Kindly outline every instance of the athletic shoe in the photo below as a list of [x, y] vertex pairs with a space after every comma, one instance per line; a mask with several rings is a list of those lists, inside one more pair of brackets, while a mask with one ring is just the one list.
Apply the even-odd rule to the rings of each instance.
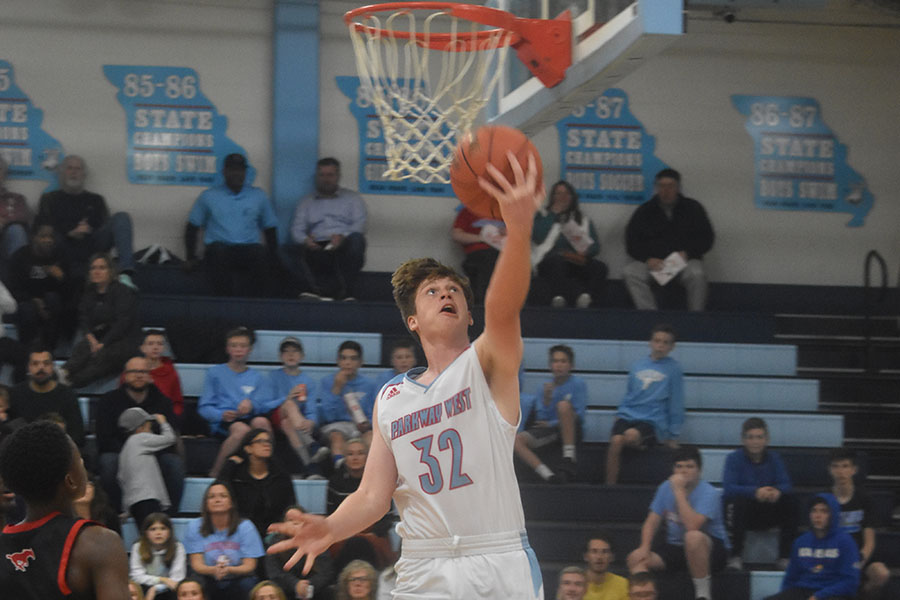
[[323, 298], [319, 295], [311, 292], [301, 292], [298, 297], [301, 300], [308, 300], [319, 301]]
[[743, 562], [741, 556], [736, 555], [729, 558], [726, 564], [726, 569], [732, 570], [739, 571], [743, 570]]
[[331, 453], [329, 446], [322, 446], [311, 456], [311, 462], [316, 463], [325, 461], [329, 457]]
[[787, 558], [780, 558], [776, 561], [776, 566], [778, 571], [779, 570], [783, 571], [787, 570], [789, 563], [789, 559]]
[[582, 309], [587, 308], [591, 305], [592, 301], [591, 296], [587, 293], [581, 293], [577, 298], [575, 303], [576, 307]]
[[551, 306], [554, 308], [562, 308], [566, 306], [566, 299], [562, 296], [554, 296], [551, 301]]
[[576, 481], [577, 477], [577, 466], [574, 460], [564, 456], [559, 468], [559, 475], [563, 482], [568, 483]]
[[134, 283], [130, 275], [126, 273], [121, 273], [118, 277], [118, 281], [123, 284], [131, 288], [136, 291], [138, 291], [138, 287]]

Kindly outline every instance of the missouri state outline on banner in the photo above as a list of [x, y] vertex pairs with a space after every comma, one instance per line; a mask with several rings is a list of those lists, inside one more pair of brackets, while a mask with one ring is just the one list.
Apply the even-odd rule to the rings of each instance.
[[874, 197], [868, 189], [865, 179], [849, 165], [847, 146], [841, 143], [823, 119], [818, 101], [807, 97], [793, 97], [732, 95], [732, 101], [736, 109], [746, 117], [745, 127], [754, 142], [754, 196], [757, 207], [768, 210], [808, 211], [850, 213], [851, 219], [846, 225], [853, 227], [862, 226], [874, 203]]

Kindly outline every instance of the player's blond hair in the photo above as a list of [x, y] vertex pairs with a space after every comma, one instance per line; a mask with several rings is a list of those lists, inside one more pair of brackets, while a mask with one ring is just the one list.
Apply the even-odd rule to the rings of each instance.
[[[431, 257], [407, 260], [392, 275], [393, 296], [405, 325], [409, 316], [416, 314], [415, 301], [416, 292], [423, 282], [444, 278], [448, 278], [460, 285], [466, 298], [467, 304], [470, 309], [474, 303], [474, 298], [469, 279], [452, 268], [439, 262]], [[416, 332], [410, 332], [417, 337]]]

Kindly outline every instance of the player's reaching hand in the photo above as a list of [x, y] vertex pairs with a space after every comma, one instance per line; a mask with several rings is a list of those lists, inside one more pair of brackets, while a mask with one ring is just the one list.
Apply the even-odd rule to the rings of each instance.
[[332, 545], [336, 540], [332, 534], [330, 526], [325, 517], [303, 513], [295, 508], [287, 512], [285, 521], [280, 523], [274, 523], [269, 526], [268, 532], [275, 532], [283, 535], [288, 538], [274, 544], [267, 550], [267, 554], [276, 554], [290, 549], [297, 548], [294, 553], [284, 566], [284, 570], [289, 570], [295, 565], [306, 555], [303, 571], [304, 576], [310, 572], [316, 557]]
[[498, 201], [503, 219], [508, 231], [516, 230], [520, 231], [524, 230], [530, 232], [533, 225], [534, 214], [541, 205], [545, 194], [543, 186], [538, 186], [537, 177], [536, 157], [530, 153], [528, 160], [528, 171], [524, 173], [518, 160], [512, 152], [508, 151], [507, 156], [514, 174], [514, 179], [511, 183], [490, 161], [486, 165], [486, 170], [494, 180], [493, 184], [484, 178], [479, 178], [479, 185], [486, 192], [490, 194]]

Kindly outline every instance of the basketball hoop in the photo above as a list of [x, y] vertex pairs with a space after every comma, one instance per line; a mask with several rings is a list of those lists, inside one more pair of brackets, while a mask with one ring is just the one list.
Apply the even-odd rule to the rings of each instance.
[[571, 62], [571, 22], [568, 10], [554, 20], [518, 18], [508, 12], [486, 7], [446, 2], [393, 2], [362, 7], [348, 12], [343, 16], [351, 34], [360, 82], [360, 95], [373, 105], [382, 125], [388, 166], [382, 177], [392, 180], [411, 179], [425, 183], [449, 181], [448, 166], [452, 162], [458, 136], [470, 129], [479, 113], [491, 98], [501, 76], [509, 47], [514, 48], [522, 62], [548, 87], [559, 84]]

